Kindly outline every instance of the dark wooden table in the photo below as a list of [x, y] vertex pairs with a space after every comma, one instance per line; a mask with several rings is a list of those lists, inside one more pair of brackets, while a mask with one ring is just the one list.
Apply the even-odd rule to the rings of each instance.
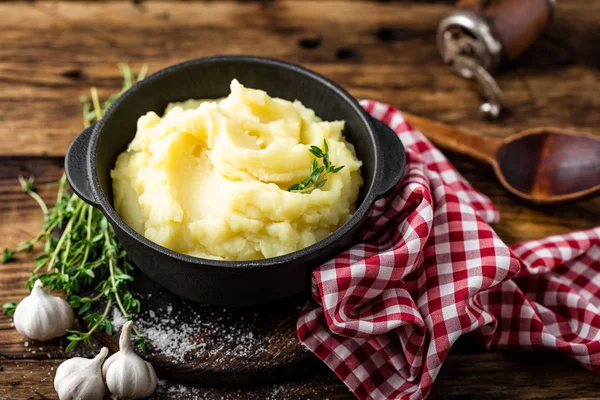
[[[356, 98], [374, 98], [414, 113], [470, 129], [486, 136], [503, 137], [528, 127], [547, 126], [570, 127], [600, 135], [600, 2], [587, 0], [559, 0], [555, 22], [540, 41], [498, 78], [511, 111], [502, 122], [492, 123], [481, 120], [477, 110], [480, 100], [474, 86], [453, 74], [439, 59], [434, 40], [437, 23], [451, 8], [453, 1], [259, 1], [212, 1], [199, 2], [141, 1], [86, 2], [52, 1], [0, 2], [0, 247], [11, 247], [37, 233], [41, 216], [37, 206], [18, 190], [17, 175], [34, 175], [42, 185], [60, 177], [64, 153], [81, 126], [79, 98], [92, 84], [98, 87], [102, 98], [118, 89], [121, 81], [115, 64], [128, 59], [135, 69], [147, 62], [153, 71], [186, 59], [225, 53], [242, 53], [275, 57], [301, 63], [343, 84]], [[550, 353], [506, 353], [482, 351], [466, 338], [452, 351], [436, 382], [431, 398], [448, 399], [551, 399], [600, 398], [600, 379], [566, 358]], [[598, 225], [600, 221], [600, 200], [589, 200], [563, 206], [534, 206], [519, 200], [502, 189], [489, 169], [453, 154], [450, 159], [477, 188], [491, 196], [501, 210], [502, 220], [496, 227], [500, 236], [509, 243]], [[0, 316], [0, 399], [54, 399], [53, 371], [66, 356], [54, 343], [26, 347], [6, 316]], [[313, 375], [265, 387], [238, 389], [186, 387], [163, 381], [156, 398], [293, 399], [350, 399], [354, 396], [325, 368], [316, 368]], [[0, 266], [0, 302], [22, 298], [27, 293], [22, 287], [32, 268], [31, 262], [23, 261]], [[49, 200], [54, 189], [40, 186], [42, 195]]]

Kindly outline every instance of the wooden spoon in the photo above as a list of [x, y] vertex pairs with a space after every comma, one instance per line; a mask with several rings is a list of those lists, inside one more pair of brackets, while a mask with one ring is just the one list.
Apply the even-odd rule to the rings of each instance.
[[501, 141], [477, 135], [407, 113], [403, 113], [406, 119], [435, 144], [442, 148], [469, 156], [492, 165], [502, 185], [517, 196], [536, 203], [553, 203], [576, 199], [600, 191], [600, 137], [586, 134], [552, 128], [538, 128], [525, 130]]

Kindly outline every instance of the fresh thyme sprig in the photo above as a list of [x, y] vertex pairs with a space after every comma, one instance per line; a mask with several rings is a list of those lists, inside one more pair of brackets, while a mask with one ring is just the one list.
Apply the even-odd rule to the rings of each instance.
[[[323, 140], [323, 149], [313, 145], [310, 146], [309, 150], [315, 157], [311, 165], [311, 168], [309, 176], [300, 182], [291, 186], [286, 190], [301, 193], [310, 193], [312, 190], [320, 188], [325, 185], [326, 181], [325, 177], [330, 173], [336, 173], [341, 170], [345, 166], [335, 166], [331, 164], [329, 157], [329, 148], [326, 139]], [[322, 159], [323, 165], [319, 167], [318, 159]]]
[[[100, 211], [87, 204], [76, 195], [68, 192], [66, 179], [64, 174], [58, 183], [58, 191], [54, 207], [48, 208], [45, 202], [33, 189], [33, 178], [26, 179], [19, 177], [22, 190], [36, 201], [44, 214], [41, 233], [13, 249], [4, 249], [2, 263], [10, 261], [17, 253], [32, 250], [38, 242], [43, 242], [43, 252], [35, 260], [35, 267], [26, 285], [31, 290], [36, 279], [40, 279], [49, 290], [62, 290], [73, 309], [82, 317], [86, 324], [86, 331], [69, 330], [67, 351], [72, 349], [82, 342], [91, 344], [91, 336], [94, 332], [103, 331], [110, 335], [115, 331], [107, 314], [115, 304], [126, 319], [131, 319], [131, 311], [140, 312], [140, 302], [128, 288], [128, 283], [133, 280], [131, 274], [133, 267], [127, 257], [126, 253], [116, 238], [114, 231]], [[103, 111], [137, 80], [143, 79], [147, 71], [147, 66], [143, 67], [137, 75], [132, 72], [127, 64], [121, 64], [120, 69], [123, 76], [123, 88], [100, 105], [96, 88], [91, 88], [91, 98], [82, 97], [83, 120], [85, 128], [95, 121], [101, 119]], [[148, 340], [134, 327], [135, 335], [134, 344], [145, 352]], [[3, 310], [7, 315], [12, 316], [16, 307], [16, 301], [3, 304]], [[102, 312], [90, 312], [94, 303], [105, 303]], [[94, 294], [89, 296], [83, 295], [90, 292]]]

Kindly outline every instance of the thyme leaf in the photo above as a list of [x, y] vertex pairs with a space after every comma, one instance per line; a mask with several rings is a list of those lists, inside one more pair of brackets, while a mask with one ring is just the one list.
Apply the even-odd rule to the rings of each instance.
[[7, 316], [12, 317], [14, 316], [14, 314], [17, 304], [17, 302], [13, 301], [9, 302], [7, 302], [3, 304], [3, 311]]

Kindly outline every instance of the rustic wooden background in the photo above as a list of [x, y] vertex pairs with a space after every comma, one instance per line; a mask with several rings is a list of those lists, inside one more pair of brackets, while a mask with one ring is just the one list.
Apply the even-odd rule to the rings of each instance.
[[[535, 46], [497, 78], [511, 111], [503, 121], [495, 123], [481, 121], [477, 110], [480, 100], [473, 84], [458, 78], [440, 61], [434, 41], [437, 24], [455, 2], [446, 0], [361, 1], [357, 0], [321, 1], [211, 1], [200, 2], [142, 1], [83, 2], [55, 1], [0, 2], [0, 247], [11, 247], [37, 233], [41, 216], [37, 206], [18, 190], [17, 174], [34, 175], [45, 198], [50, 199], [54, 190], [43, 185], [59, 178], [66, 147], [81, 128], [79, 98], [92, 85], [98, 86], [102, 98], [118, 89], [121, 81], [115, 64], [128, 59], [135, 69], [147, 62], [153, 71], [186, 59], [226, 53], [263, 55], [301, 63], [343, 84], [356, 98], [374, 98], [423, 116], [470, 129], [486, 136], [503, 137], [527, 127], [560, 126], [600, 134], [600, 2], [587, 0], [559, 0], [555, 22]], [[483, 352], [466, 337], [448, 359], [430, 397], [437, 399], [551, 399], [600, 398], [600, 379], [566, 358], [551, 353], [513, 353]], [[533, 206], [517, 199], [502, 189], [489, 169], [461, 157], [450, 156], [461, 172], [479, 189], [493, 198], [502, 213], [502, 222], [495, 227], [502, 238], [511, 242], [600, 225], [600, 200], [589, 200], [562, 206]], [[25, 346], [25, 340], [15, 332], [8, 317], [0, 316], [0, 399], [56, 399], [52, 385], [53, 371], [66, 356], [59, 349], [60, 342]], [[354, 398], [326, 368], [315, 368], [315, 375], [264, 387], [239, 389], [189, 387], [163, 381], [155, 398], [292, 399], [349, 399]], [[0, 302], [22, 298], [26, 294], [23, 285], [31, 269], [31, 263], [23, 261], [0, 266]]]

